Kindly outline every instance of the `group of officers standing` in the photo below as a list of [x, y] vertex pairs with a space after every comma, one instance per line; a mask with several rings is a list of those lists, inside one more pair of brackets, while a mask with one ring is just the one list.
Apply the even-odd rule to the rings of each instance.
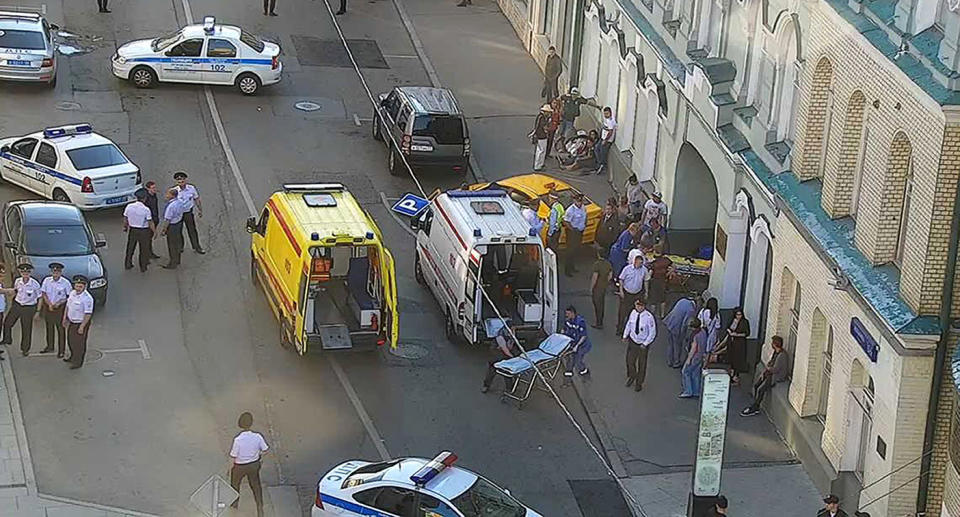
[[153, 252], [152, 240], [165, 235], [168, 249], [168, 263], [162, 267], [166, 269], [176, 269], [180, 264], [184, 243], [183, 231], [185, 227], [194, 251], [199, 254], [206, 254], [200, 244], [195, 218], [202, 218], [202, 206], [200, 196], [196, 187], [188, 181], [188, 175], [183, 171], [176, 171], [173, 176], [175, 185], [166, 190], [164, 194], [166, 205], [161, 219], [156, 182], [148, 181], [143, 189], [138, 190], [135, 194], [136, 200], [125, 207], [123, 215], [123, 231], [128, 232], [124, 263], [125, 269], [133, 269], [133, 252], [138, 251], [138, 264], [141, 272], [146, 272], [151, 259], [161, 258]]

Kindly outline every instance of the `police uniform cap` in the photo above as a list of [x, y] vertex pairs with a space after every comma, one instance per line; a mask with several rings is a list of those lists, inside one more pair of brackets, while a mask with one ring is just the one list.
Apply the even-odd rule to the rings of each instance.
[[60, 270], [64, 269], [64, 265], [62, 263], [56, 262], [51, 262], [48, 266], [50, 270], [56, 269], [60, 269]]
[[173, 176], [175, 180], [188, 177], [187, 173], [184, 171], [178, 171], [173, 174]]
[[17, 266], [18, 271], [30, 271], [34, 269], [33, 265], [29, 263], [22, 263]]
[[74, 283], [80, 283], [87, 284], [88, 280], [86, 276], [79, 274], [73, 276], [72, 281]]

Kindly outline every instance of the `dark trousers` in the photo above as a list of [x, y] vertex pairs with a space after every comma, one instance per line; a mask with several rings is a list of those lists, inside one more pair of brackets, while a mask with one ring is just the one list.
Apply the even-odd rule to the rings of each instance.
[[108, 0], [97, 0], [98, 7], [100, 11], [107, 10]]
[[347, 9], [347, 0], [340, 0], [340, 3], [338, 12], [341, 13], [345, 13]]
[[186, 231], [193, 249], [198, 251], [202, 249], [199, 240], [194, 213], [191, 210], [183, 214], [182, 224], [186, 229]]
[[607, 156], [611, 143], [600, 140], [596, 143], [594, 148], [596, 160], [598, 166], [605, 166], [607, 162]]
[[[239, 493], [242, 480], [245, 476], [252, 490], [257, 509], [257, 516], [262, 517], [263, 513], [263, 504], [261, 483], [259, 473], [262, 461], [258, 460], [251, 463], [243, 464], [234, 464], [231, 469], [230, 474], [230, 478], [231, 486]], [[239, 498], [232, 504], [233, 508], [238, 508], [239, 502]]]
[[276, 0], [263, 0], [263, 10], [265, 15], [269, 12], [274, 12], [276, 4]]
[[55, 337], [57, 345], [57, 352], [60, 356], [64, 355], [66, 340], [66, 331], [63, 326], [62, 322], [65, 306], [65, 304], [61, 304], [57, 308], [52, 310], [48, 307], [44, 308], [43, 315], [45, 323], [46, 343], [46, 350], [53, 350]]
[[489, 388], [496, 376], [495, 364], [500, 361], [509, 358], [501, 352], [498, 347], [496, 354], [496, 357], [492, 359], [488, 362], [488, 366], [483, 382], [483, 387]]
[[7, 343], [12, 343], [12, 337], [11, 335], [13, 326], [20, 320], [21, 336], [21, 342], [20, 347], [22, 352], [27, 352], [31, 349], [32, 340], [33, 320], [37, 307], [36, 305], [22, 305], [14, 300], [6, 316], [3, 325], [3, 337], [2, 342]]
[[83, 365], [87, 346], [87, 340], [90, 329], [89, 322], [82, 334], [79, 331], [81, 323], [70, 322], [67, 331], [68, 344], [70, 351], [70, 363], [79, 367]]
[[564, 268], [566, 274], [569, 275], [577, 271], [575, 266], [576, 262], [579, 257], [582, 244], [582, 240], [583, 232], [572, 228], [567, 228], [566, 234], [567, 238], [566, 243], [566, 252]]
[[183, 221], [169, 225], [166, 231], [166, 236], [170, 266], [176, 266], [180, 264], [181, 256], [184, 248], [183, 229]]
[[[595, 313], [595, 324], [602, 327], [604, 322], [605, 308], [605, 291], [598, 293], [592, 293], [592, 300]], [[598, 279], [598, 282], [606, 281], [603, 279]]]
[[559, 251], [559, 242], [562, 230], [558, 229], [554, 234], [547, 236], [547, 247], [556, 253]]
[[626, 356], [627, 377], [634, 380], [634, 384], [641, 387], [645, 379], [646, 369], [647, 365], [648, 347], [631, 343], [627, 345]]
[[151, 249], [150, 242], [152, 238], [152, 231], [148, 228], [134, 228], [132, 227], [128, 229], [128, 236], [126, 245], [125, 260], [125, 267], [129, 268], [133, 267], [132, 259], [135, 249], [139, 250], [138, 259], [139, 266], [141, 270], [146, 270], [149, 263]]
[[624, 290], [624, 294], [622, 298], [620, 298], [618, 309], [618, 319], [616, 324], [618, 332], [622, 331], [623, 325], [625, 325], [627, 318], [634, 306], [636, 300], [640, 299], [642, 292], [635, 293], [631, 293]]
[[750, 407], [752, 410], [759, 410], [763, 400], [767, 393], [773, 388], [772, 376], [767, 375], [763, 375], [761, 379], [755, 384], [754, 389], [755, 395], [754, 400]]
[[559, 96], [558, 83], [558, 77], [552, 78], [545, 77], [543, 86], [541, 91], [541, 95], [545, 100], [546, 103], [550, 103]]

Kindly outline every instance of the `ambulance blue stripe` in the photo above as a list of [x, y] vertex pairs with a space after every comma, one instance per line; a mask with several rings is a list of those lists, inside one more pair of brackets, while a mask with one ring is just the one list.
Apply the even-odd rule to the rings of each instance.
[[82, 186], [82, 180], [77, 178], [72, 177], [50, 168], [26, 160], [21, 157], [7, 153], [0, 153], [0, 157], [12, 161], [21, 165], [76, 185]]
[[324, 505], [336, 506], [337, 507], [361, 515], [368, 515], [378, 517], [393, 517], [391, 514], [383, 513], [375, 509], [363, 506], [353, 502], [331, 496], [327, 494], [321, 494], [321, 500]]
[[132, 58], [127, 60], [127, 62], [157, 63], [200, 64], [208, 63], [225, 64], [241, 64], [264, 65], [272, 65], [272, 59], [249, 59], [227, 58], [213, 58], [209, 57], [205, 58], [159, 57], [145, 57], [141, 58]]

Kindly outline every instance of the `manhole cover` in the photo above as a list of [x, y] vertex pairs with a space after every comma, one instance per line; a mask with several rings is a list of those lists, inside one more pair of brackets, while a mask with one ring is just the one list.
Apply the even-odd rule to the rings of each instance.
[[103, 359], [104, 355], [102, 351], [95, 349], [88, 349], [84, 359], [85, 363], [96, 362]]
[[[292, 39], [297, 52], [297, 58], [301, 65], [339, 67], [352, 68], [353, 66], [345, 47], [339, 39], [323, 39], [310, 36], [293, 35]], [[346, 41], [359, 67], [386, 69], [390, 68], [383, 56], [376, 41], [368, 39], [348, 39]]]
[[295, 107], [302, 111], [311, 112], [316, 111], [321, 109], [321, 105], [313, 102], [307, 101], [296, 102]]
[[81, 105], [79, 103], [72, 101], [60, 101], [55, 105], [58, 110], [69, 111], [76, 111], [81, 109]]
[[421, 359], [428, 355], [428, 350], [422, 346], [414, 344], [410, 344], [398, 343], [397, 348], [389, 348], [388, 350], [390, 354], [404, 359], [415, 360]]

